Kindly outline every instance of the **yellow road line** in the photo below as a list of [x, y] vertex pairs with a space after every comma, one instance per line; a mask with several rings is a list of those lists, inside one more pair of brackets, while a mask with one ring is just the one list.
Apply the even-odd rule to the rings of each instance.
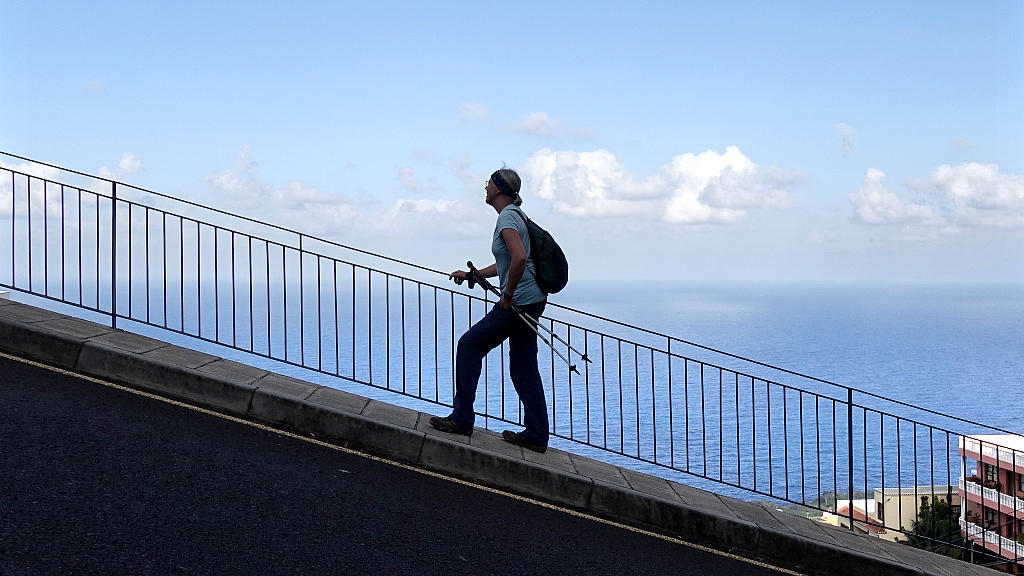
[[331, 449], [415, 472], [454, 483], [514, 499], [560, 512], [706, 552], [794, 576], [805, 576], [801, 573], [716, 549], [685, 541], [681, 539], [639, 528], [527, 497], [502, 491], [498, 489], [445, 475], [440, 473], [380, 457], [269, 426], [129, 387], [0, 352], [0, 357], [45, 369], [54, 372], [78, 378], [112, 388], [163, 402], [284, 436], [311, 443]]

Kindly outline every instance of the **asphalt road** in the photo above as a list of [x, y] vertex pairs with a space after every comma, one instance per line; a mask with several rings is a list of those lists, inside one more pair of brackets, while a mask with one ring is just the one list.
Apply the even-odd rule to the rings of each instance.
[[416, 574], [597, 574], [766, 575], [780, 572], [567, 513], [103, 385], [0, 357], [0, 574]]

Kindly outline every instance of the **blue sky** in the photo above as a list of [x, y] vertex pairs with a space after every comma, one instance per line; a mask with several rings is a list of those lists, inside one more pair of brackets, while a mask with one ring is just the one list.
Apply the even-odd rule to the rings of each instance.
[[524, 208], [564, 244], [576, 279], [640, 278], [737, 281], [1024, 281], [1024, 3], [1009, 1], [976, 3], [927, 2], [615, 3], [288, 3], [6, 3], [0, 37], [0, 149], [198, 201], [444, 270], [487, 258], [494, 212], [483, 203], [483, 183], [503, 162], [524, 175]]

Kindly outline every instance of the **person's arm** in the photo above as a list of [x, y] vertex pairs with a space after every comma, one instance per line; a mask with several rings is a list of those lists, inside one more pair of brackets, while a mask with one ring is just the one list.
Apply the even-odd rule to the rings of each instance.
[[526, 262], [527, 260], [524, 246], [518, 232], [515, 228], [505, 228], [501, 232], [503, 238], [510, 255], [511, 261], [505, 291], [502, 295], [500, 302], [503, 308], [510, 309], [513, 302], [513, 296], [517, 286], [526, 268]]

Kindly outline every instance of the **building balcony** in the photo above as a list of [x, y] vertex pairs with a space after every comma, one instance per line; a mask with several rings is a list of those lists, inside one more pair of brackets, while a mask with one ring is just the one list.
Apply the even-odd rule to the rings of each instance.
[[997, 509], [1002, 513], [1017, 516], [1019, 512], [1024, 512], [1024, 499], [1008, 494], [1001, 493], [994, 489], [990, 488], [984, 488], [979, 484], [960, 478], [960, 489], [965, 495], [965, 500], [982, 503], [992, 508]]
[[991, 530], [987, 530], [980, 526], [961, 518], [960, 523], [961, 531], [970, 539], [985, 546], [985, 548], [993, 552], [997, 553], [1004, 558], [1019, 558], [1024, 557], [1024, 544], [1018, 543]]
[[1020, 448], [1022, 442], [1019, 436], [1003, 435], [999, 436], [982, 436], [978, 437], [960, 436], [960, 444], [961, 452], [965, 451], [980, 455], [985, 458], [1007, 464], [1008, 469], [1024, 470], [1024, 452]]

